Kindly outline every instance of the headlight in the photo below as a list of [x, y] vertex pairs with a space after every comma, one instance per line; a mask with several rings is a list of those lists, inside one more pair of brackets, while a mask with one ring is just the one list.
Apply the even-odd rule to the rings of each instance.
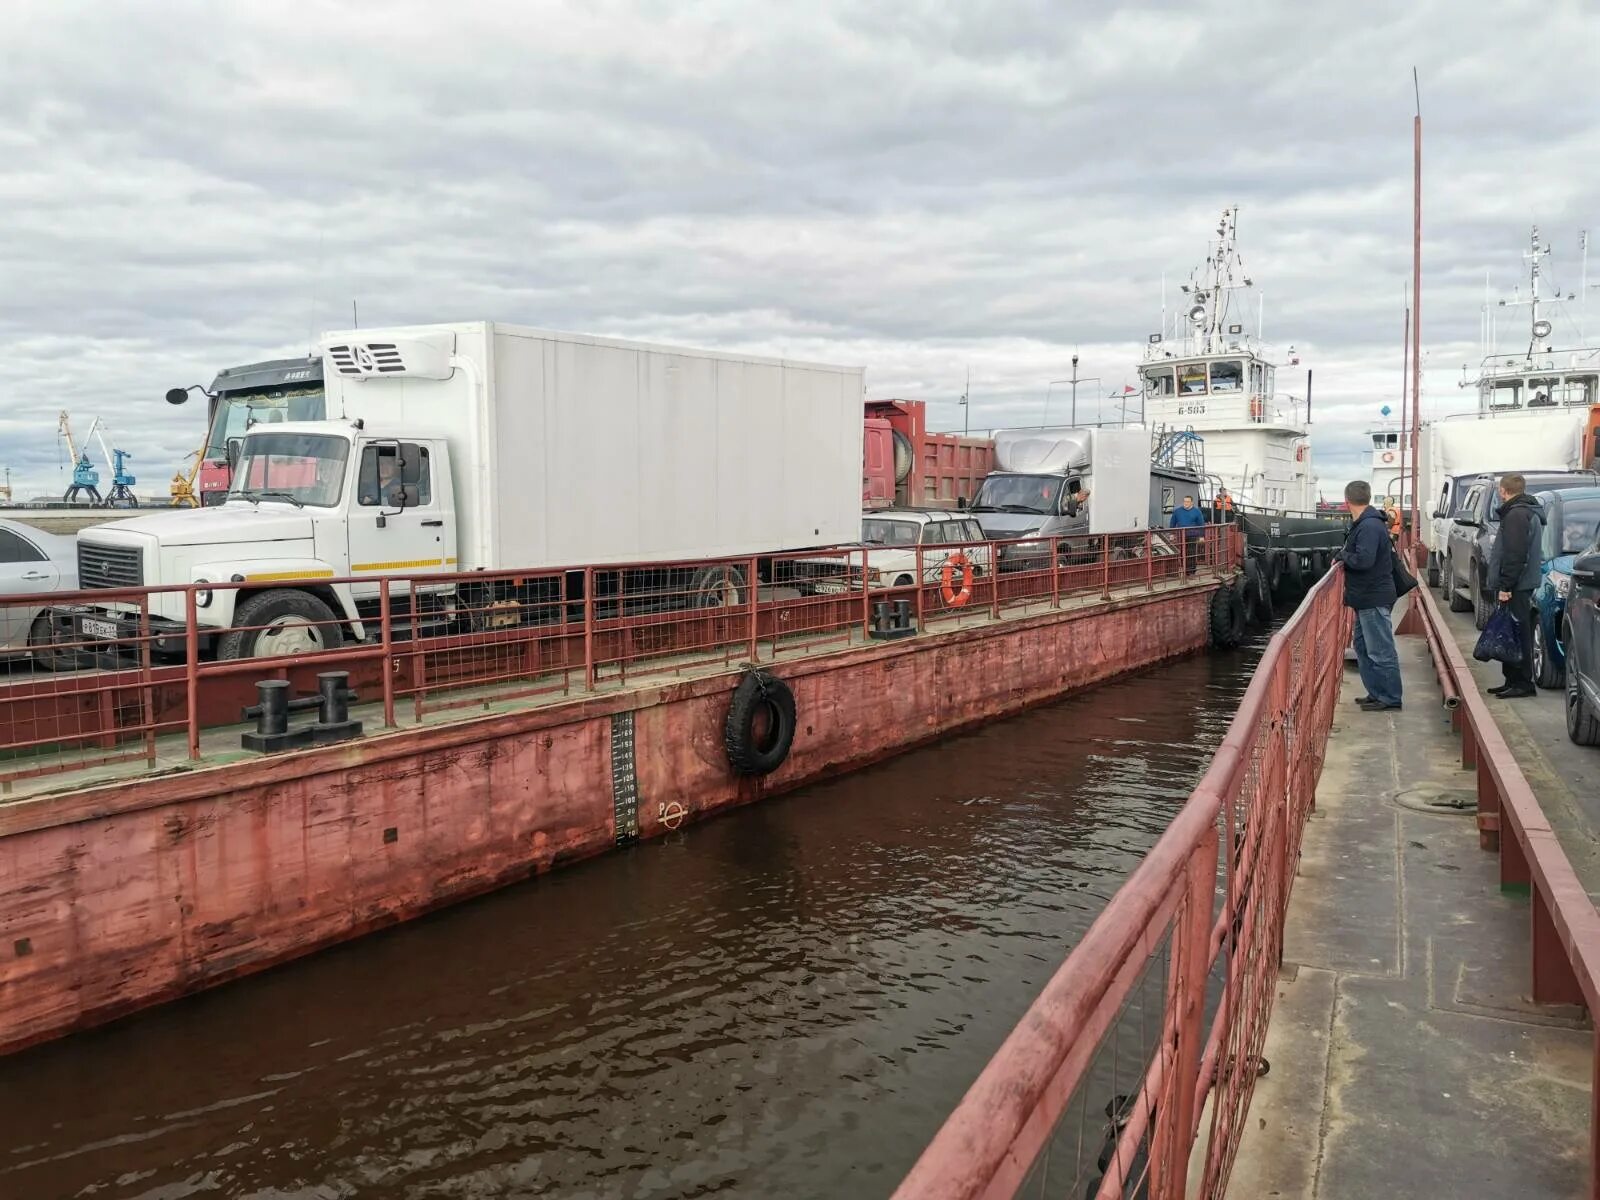
[[875, 583], [880, 581], [882, 573], [879, 568], [868, 568], [867, 575], [869, 582]]
[[1564, 600], [1568, 598], [1571, 587], [1571, 576], [1563, 572], [1552, 570], [1549, 574], [1549, 579], [1556, 596], [1560, 599]]
[[[211, 589], [203, 587], [197, 589], [195, 593], [195, 600], [197, 607], [203, 608], [207, 607], [211, 604], [213, 596]], [[210, 581], [202, 578], [195, 581], [198, 584], [205, 584]]]

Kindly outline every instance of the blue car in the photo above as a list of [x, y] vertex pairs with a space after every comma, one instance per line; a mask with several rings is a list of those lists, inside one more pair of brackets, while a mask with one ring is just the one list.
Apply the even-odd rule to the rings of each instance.
[[1544, 508], [1545, 520], [1542, 553], [1541, 582], [1534, 594], [1533, 673], [1538, 686], [1554, 690], [1563, 686], [1565, 669], [1565, 649], [1562, 639], [1564, 609], [1571, 590], [1574, 558], [1594, 543], [1600, 530], [1600, 486], [1538, 492], [1536, 497]]

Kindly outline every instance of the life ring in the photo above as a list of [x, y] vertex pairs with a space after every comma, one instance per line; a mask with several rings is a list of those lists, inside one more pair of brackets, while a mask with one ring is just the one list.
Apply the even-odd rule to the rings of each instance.
[[[974, 573], [971, 562], [959, 551], [945, 560], [941, 570], [941, 589], [944, 602], [951, 607], [961, 607], [971, 601]], [[961, 586], [958, 591], [954, 586], [954, 572], [958, 566], [961, 570]]]
[[724, 744], [729, 763], [739, 775], [760, 776], [769, 774], [783, 763], [791, 749], [796, 729], [796, 708], [793, 693], [783, 681], [762, 671], [752, 669], [746, 673], [734, 691], [725, 721]]
[[1394, 456], [1393, 452], [1385, 451], [1382, 456], [1382, 462], [1389, 463], [1394, 461]]

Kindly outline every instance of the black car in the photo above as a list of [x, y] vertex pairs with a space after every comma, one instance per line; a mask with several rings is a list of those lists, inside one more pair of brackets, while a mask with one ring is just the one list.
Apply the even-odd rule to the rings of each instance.
[[[1464, 483], [1448, 537], [1440, 581], [1441, 595], [1455, 612], [1474, 611], [1476, 627], [1482, 629], [1494, 606], [1484, 577], [1499, 528], [1498, 474], [1484, 474]], [[1525, 477], [1526, 494], [1600, 484], [1600, 475], [1592, 471], [1528, 473]]]
[[1571, 574], [1571, 591], [1566, 602], [1563, 620], [1563, 642], [1565, 650], [1565, 694], [1567, 730], [1571, 741], [1583, 745], [1600, 745], [1600, 539], [1575, 559]]

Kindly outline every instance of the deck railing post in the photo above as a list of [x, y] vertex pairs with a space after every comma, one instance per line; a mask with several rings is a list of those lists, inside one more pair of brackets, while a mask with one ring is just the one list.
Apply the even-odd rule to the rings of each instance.
[[395, 709], [394, 680], [395, 664], [392, 659], [392, 606], [388, 576], [380, 577], [380, 636], [383, 655], [381, 667], [383, 684], [382, 692], [384, 727], [391, 729], [396, 728]]
[[[991, 593], [991, 614], [994, 619], [998, 620], [1000, 616], [1000, 590], [997, 558], [991, 553], [988, 557], [987, 578]], [[968, 549], [976, 556], [977, 545], [969, 545]]]
[[185, 589], [186, 660], [186, 714], [189, 758], [194, 761], [200, 757], [199, 734], [198, 695], [199, 644], [196, 595], [194, 587], [189, 587]]
[[753, 556], [747, 562], [747, 584], [749, 592], [748, 610], [749, 616], [749, 661], [753, 664], [759, 660], [759, 577], [758, 572], [759, 564], [757, 558]]
[[1110, 591], [1110, 576], [1112, 553], [1112, 542], [1110, 534], [1102, 534], [1101, 539], [1102, 577], [1102, 599], [1109, 599]]
[[584, 571], [583, 604], [585, 687], [585, 691], [592, 691], [596, 688], [595, 639], [595, 576], [593, 567], [586, 567]]
[[1051, 596], [1052, 608], [1060, 608], [1060, 587], [1061, 581], [1060, 548], [1059, 538], [1053, 536], [1050, 540], [1049, 563], [1048, 568], [1051, 574], [1052, 588]]
[[919, 633], [925, 629], [924, 612], [924, 586], [925, 582], [923, 550], [919, 544], [915, 552], [916, 590], [915, 594], [916, 606], [916, 622]]

